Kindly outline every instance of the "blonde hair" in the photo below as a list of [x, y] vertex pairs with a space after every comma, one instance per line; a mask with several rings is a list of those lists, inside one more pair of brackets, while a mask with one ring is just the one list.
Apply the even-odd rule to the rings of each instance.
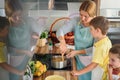
[[21, 3], [17, 0], [5, 0], [5, 12], [7, 17], [11, 17], [13, 13], [20, 10], [21, 12], [23, 9]]
[[83, 2], [80, 7], [79, 10], [80, 12], [82, 10], [88, 13], [90, 17], [95, 17], [96, 15], [96, 5], [94, 1], [87, 0]]

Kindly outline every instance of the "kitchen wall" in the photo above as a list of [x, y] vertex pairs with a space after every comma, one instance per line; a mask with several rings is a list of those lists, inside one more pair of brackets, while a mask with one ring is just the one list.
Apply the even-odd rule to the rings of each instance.
[[110, 22], [110, 27], [108, 33], [108, 35], [112, 42], [112, 44], [115, 44], [120, 43], [120, 3], [119, 5], [120, 1], [120, 0], [101, 0], [101, 1], [100, 5], [101, 3], [100, 8], [100, 15], [104, 16], [108, 18]]
[[108, 0], [110, 1], [105, 0], [101, 0], [100, 11], [100, 15], [107, 17], [109, 20], [110, 21], [111, 21], [110, 27], [120, 27], [120, 3], [119, 5], [120, 1], [120, 0]]
[[4, 0], [0, 0], [0, 8], [4, 8]]
[[4, 0], [0, 0], [0, 16], [5, 16], [4, 5]]
[[120, 0], [101, 0], [100, 7], [101, 9], [106, 8], [120, 8]]
[[[29, 10], [29, 16], [33, 17], [33, 18], [37, 19], [42, 26], [40, 27], [44, 27], [48, 30], [49, 30], [52, 23], [57, 19], [63, 17], [72, 17], [70, 18], [77, 16], [79, 16], [79, 9], [80, 3], [76, 2], [70, 3], [72, 2], [68, 2], [67, 4], [68, 8], [68, 10], [37, 10], [39, 9], [35, 10], [33, 9]], [[56, 30], [64, 24], [66, 20], [59, 20], [54, 26], [53, 30]], [[33, 4], [32, 6], [34, 7]]]

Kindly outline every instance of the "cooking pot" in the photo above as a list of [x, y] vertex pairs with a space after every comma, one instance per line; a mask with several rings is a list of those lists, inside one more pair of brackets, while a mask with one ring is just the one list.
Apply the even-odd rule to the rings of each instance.
[[62, 56], [60, 55], [54, 55], [56, 56], [52, 56], [51, 63], [51, 65], [53, 68], [60, 69], [67, 67], [67, 63], [68, 59], [67, 60], [66, 56], [64, 56], [64, 60], [62, 60]]

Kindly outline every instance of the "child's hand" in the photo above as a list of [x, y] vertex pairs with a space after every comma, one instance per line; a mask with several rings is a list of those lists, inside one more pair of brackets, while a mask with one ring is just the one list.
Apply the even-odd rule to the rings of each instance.
[[74, 76], [76, 76], [80, 75], [79, 71], [78, 70], [74, 70], [70, 73]]
[[113, 69], [112, 65], [108, 64], [108, 72], [111, 73], [113, 72]]

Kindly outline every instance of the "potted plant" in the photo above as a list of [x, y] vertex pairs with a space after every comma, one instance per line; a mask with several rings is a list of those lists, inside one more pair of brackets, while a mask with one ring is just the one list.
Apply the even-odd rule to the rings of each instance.
[[38, 40], [37, 41], [37, 46], [42, 47], [43, 45], [44, 47], [47, 41], [46, 38], [48, 38], [48, 31], [43, 31], [45, 32], [42, 32]]

